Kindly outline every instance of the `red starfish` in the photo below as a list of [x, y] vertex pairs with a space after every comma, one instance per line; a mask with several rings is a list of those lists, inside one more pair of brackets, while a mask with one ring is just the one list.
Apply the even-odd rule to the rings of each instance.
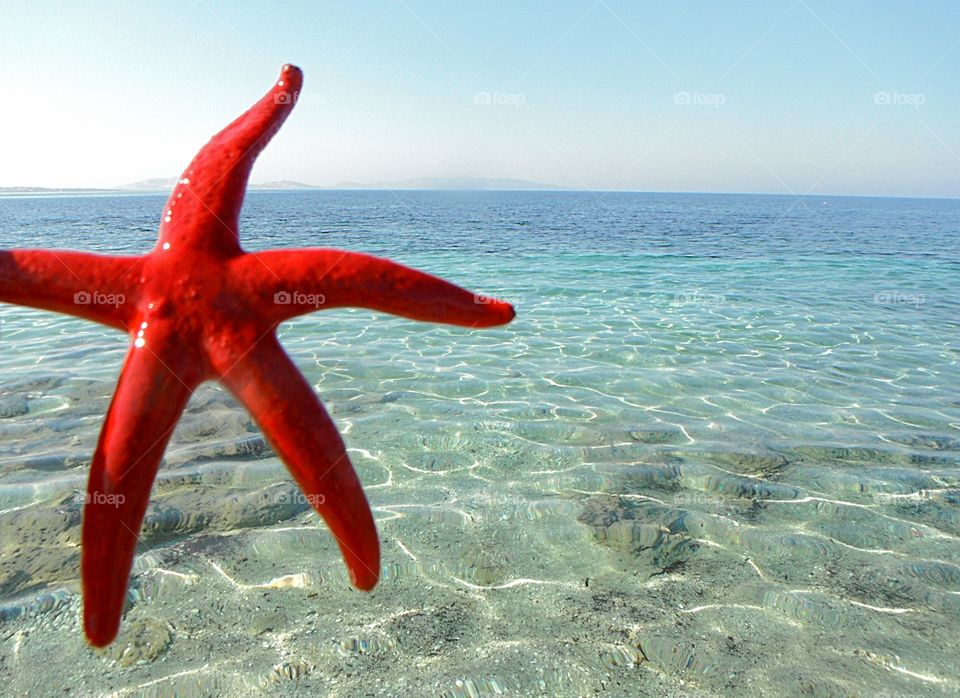
[[294, 107], [303, 80], [300, 69], [287, 64], [269, 93], [202, 147], [177, 184], [165, 206], [156, 247], [144, 256], [104, 256], [79, 252], [43, 250], [0, 250], [0, 300], [74, 315], [129, 332], [132, 343], [94, 453], [83, 519], [81, 562], [86, 636], [95, 647], [110, 644], [118, 632], [134, 552], [155, 475], [169, 438], [192, 392], [205, 380], [219, 379], [248, 410], [337, 540], [354, 586], [367, 591], [377, 584], [380, 566], [379, 542], [371, 511], [336, 427], [315, 394], [280, 345], [274, 331], [281, 321], [322, 308], [357, 306], [420, 320], [484, 328], [511, 322], [515, 312], [509, 303], [486, 299], [437, 278], [387, 260], [353, 252], [318, 248], [247, 253], [239, 245], [238, 220], [248, 177], [254, 161]]

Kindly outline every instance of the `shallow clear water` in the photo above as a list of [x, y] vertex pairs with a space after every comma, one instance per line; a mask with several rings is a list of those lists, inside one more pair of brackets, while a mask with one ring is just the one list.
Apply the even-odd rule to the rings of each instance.
[[[334, 246], [382, 254], [516, 304], [519, 318], [506, 328], [478, 331], [419, 324], [359, 310], [328, 310], [281, 327], [281, 340], [333, 412], [375, 512], [383, 546], [383, 580], [370, 596], [351, 590], [335, 545], [242, 409], [214, 384], [197, 391], [170, 444], [146, 519], [121, 637], [104, 653], [86, 647], [78, 618], [79, 495], [128, 340], [84, 321], [12, 306], [0, 306], [0, 665], [12, 692], [52, 696], [65, 685], [83, 694], [554, 695], [957, 695], [960, 603], [960, 201], [693, 195], [552, 193], [313, 192], [249, 194], [241, 225], [246, 247]], [[0, 248], [39, 246], [133, 253], [151, 248], [163, 196], [0, 199]]]

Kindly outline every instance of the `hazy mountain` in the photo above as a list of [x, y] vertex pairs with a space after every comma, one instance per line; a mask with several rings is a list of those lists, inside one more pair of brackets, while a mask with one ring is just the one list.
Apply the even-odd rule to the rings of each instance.
[[168, 178], [153, 178], [119, 186], [118, 189], [125, 191], [161, 191], [168, 192], [172, 190], [178, 181], [179, 177], [172, 177]]
[[249, 186], [250, 189], [261, 190], [289, 190], [312, 189], [318, 189], [323, 188], [317, 186], [295, 181], [285, 180], [275, 181], [253, 184]]
[[423, 177], [400, 181], [368, 183], [342, 182], [332, 188], [341, 189], [362, 189], [431, 190], [563, 190], [565, 187], [518, 179], [500, 178], [450, 178]]
[[[170, 192], [178, 182], [179, 177], [153, 178], [120, 186], [118, 189], [125, 191], [143, 191]], [[260, 190], [312, 189], [317, 188], [313, 185], [292, 181], [284, 180], [261, 183], [254, 183], [249, 185], [249, 189]]]
[[[423, 177], [398, 181], [366, 183], [346, 181], [331, 187], [322, 187], [296, 181], [284, 180], [250, 184], [249, 188], [253, 190], [347, 189], [383, 189], [406, 190], [563, 190], [563, 187], [520, 179], [498, 178], [454, 178]], [[172, 190], [178, 181], [177, 177], [169, 178], [154, 178], [123, 185], [117, 188], [122, 191], [167, 192]]]
[[24, 186], [18, 186], [16, 187], [0, 187], [0, 194], [29, 194], [34, 193], [38, 194], [47, 193], [101, 193], [115, 191], [115, 189], [83, 188], [34, 187]]

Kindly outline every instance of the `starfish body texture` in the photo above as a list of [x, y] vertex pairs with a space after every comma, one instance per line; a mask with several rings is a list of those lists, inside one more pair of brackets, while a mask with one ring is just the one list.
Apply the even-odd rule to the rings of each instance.
[[336, 427], [309, 384], [284, 352], [274, 332], [281, 321], [320, 309], [349, 306], [366, 308], [414, 319], [476, 328], [506, 324], [515, 317], [510, 304], [479, 296], [437, 278], [381, 258], [348, 251], [315, 248], [248, 253], [239, 246], [238, 220], [249, 174], [256, 157], [290, 114], [302, 85], [302, 71], [288, 64], [268, 93], [203, 147], [179, 180], [163, 210], [156, 247], [144, 256], [109, 256], [62, 250], [0, 250], [0, 301], [80, 316], [129, 333], [131, 344], [93, 456], [83, 516], [81, 565], [85, 634], [95, 647], [110, 644], [118, 633], [134, 553], [152, 484], [169, 438], [193, 391], [205, 380], [218, 380], [246, 407], [336, 539], [355, 587], [368, 591], [377, 584], [380, 567], [379, 541], [370, 508]]

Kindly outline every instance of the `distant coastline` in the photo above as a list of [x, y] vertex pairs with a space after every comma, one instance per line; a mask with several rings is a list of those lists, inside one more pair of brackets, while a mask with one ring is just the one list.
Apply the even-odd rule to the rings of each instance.
[[20, 186], [16, 187], [0, 187], [0, 194], [54, 194], [58, 193], [81, 194], [86, 193], [93, 194], [116, 193], [121, 190], [115, 189], [85, 188], [59, 188], [37, 187]]
[[[517, 179], [467, 178], [428, 178], [424, 177], [400, 181], [364, 183], [347, 181], [331, 186], [322, 186], [288, 180], [262, 182], [249, 185], [248, 189], [254, 191], [350, 190], [475, 190], [498, 191], [561, 191], [569, 189], [559, 186]], [[110, 188], [57, 188], [20, 186], [14, 187], [0, 187], [0, 195], [33, 194], [105, 194], [128, 193], [166, 193], [172, 191], [177, 182], [178, 177], [154, 178]]]
[[[330, 186], [315, 185], [291, 180], [271, 181], [250, 184], [247, 190], [257, 192], [285, 191], [498, 191], [557, 192], [607, 194], [694, 195], [712, 196], [766, 196], [796, 199], [889, 199], [958, 201], [959, 197], [939, 197], [872, 194], [825, 194], [811, 193], [800, 196], [781, 192], [716, 192], [611, 190], [562, 187], [528, 180], [481, 178], [429, 178], [425, 177], [392, 182], [377, 182], [369, 183], [346, 181]], [[12, 186], [0, 188], [0, 198], [40, 196], [104, 196], [169, 194], [179, 178], [167, 178], [154, 178], [110, 188]]]

